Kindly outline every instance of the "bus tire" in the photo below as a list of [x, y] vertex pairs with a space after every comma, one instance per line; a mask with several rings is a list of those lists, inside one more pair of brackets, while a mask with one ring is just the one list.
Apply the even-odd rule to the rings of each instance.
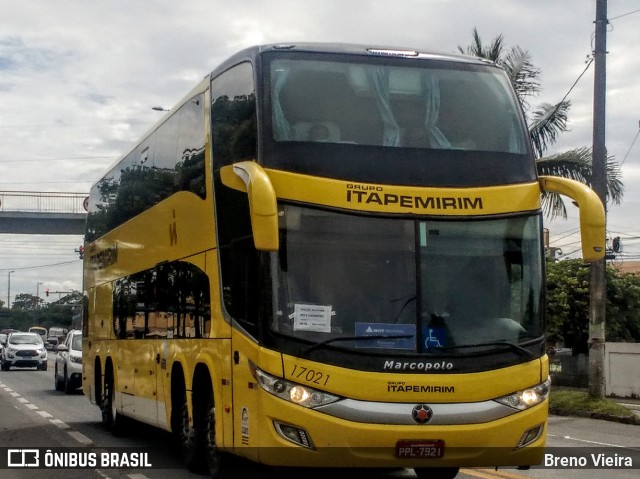
[[119, 436], [124, 432], [124, 418], [117, 413], [115, 402], [115, 383], [112, 371], [108, 371], [105, 377], [103, 399], [101, 408], [102, 412], [102, 423], [107, 430], [111, 431], [114, 435]]
[[206, 472], [206, 460], [201, 442], [198, 440], [196, 430], [190, 420], [186, 394], [186, 392], [183, 388], [177, 402], [173, 405], [177, 413], [174, 419], [174, 431], [181, 453], [184, 463], [191, 472], [199, 473]]
[[429, 468], [414, 468], [414, 471], [418, 479], [454, 479], [457, 475], [459, 471], [459, 467], [433, 467]]
[[217, 446], [215, 431], [215, 407], [213, 394], [209, 394], [205, 401], [205, 414], [203, 420], [202, 434], [205, 450], [206, 463], [210, 479], [215, 479], [219, 477], [221, 466], [221, 454]]

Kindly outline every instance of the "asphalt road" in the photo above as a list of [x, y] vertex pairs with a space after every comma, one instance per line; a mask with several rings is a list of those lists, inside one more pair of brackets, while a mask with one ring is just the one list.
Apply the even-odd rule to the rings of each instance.
[[[116, 437], [104, 430], [100, 423], [100, 411], [79, 391], [71, 396], [54, 390], [53, 379], [53, 357], [52, 353], [48, 372], [23, 369], [0, 372], [0, 455], [8, 454], [8, 449], [46, 448], [55, 454], [58, 447], [68, 451], [95, 451], [97, 466], [84, 469], [0, 469], [0, 477], [8, 479], [36, 478], [57, 479], [194, 479], [202, 477], [191, 473], [183, 467], [170, 434], [135, 422], [124, 437]], [[458, 479], [503, 479], [602, 479], [635, 479], [640, 476], [640, 426], [627, 425], [598, 420], [552, 416], [549, 421], [548, 448], [551, 460], [560, 461], [585, 457], [591, 466], [592, 460], [622, 461], [621, 468], [602, 467], [588, 468], [539, 468], [523, 471], [512, 469], [461, 469]], [[149, 451], [153, 458], [160, 458], [162, 467], [137, 469], [100, 467], [100, 455], [106, 448], [126, 448], [121, 450], [127, 452]], [[310, 478], [309, 471], [282, 471], [251, 465], [235, 459], [228, 465], [226, 477], [235, 479], [294, 478]], [[330, 469], [312, 477], [360, 477], [369, 479], [380, 478], [415, 478], [412, 470], [398, 470], [386, 473], [348, 471], [344, 474]], [[628, 468], [624, 463], [626, 457], [632, 458], [633, 466]], [[0, 465], [6, 464], [10, 457], [0, 457]]]

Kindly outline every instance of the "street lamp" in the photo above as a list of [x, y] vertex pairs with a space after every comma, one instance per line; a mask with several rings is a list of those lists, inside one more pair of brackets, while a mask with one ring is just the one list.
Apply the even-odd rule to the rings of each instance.
[[11, 273], [16, 272], [14, 271], [8, 271], [8, 284], [7, 303], [7, 309], [10, 309], [10, 283]]
[[44, 283], [40, 282], [38, 282], [37, 285], [37, 293], [36, 295], [38, 299], [40, 298], [39, 295], [39, 286]]

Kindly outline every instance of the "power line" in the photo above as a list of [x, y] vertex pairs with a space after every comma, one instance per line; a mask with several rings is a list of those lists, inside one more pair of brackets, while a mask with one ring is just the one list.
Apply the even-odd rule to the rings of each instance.
[[68, 161], [83, 160], [106, 159], [116, 159], [120, 157], [116, 155], [110, 156], [101, 156], [79, 157], [51, 158], [24, 158], [12, 160], [0, 160], [0, 165], [5, 164], [13, 163], [36, 162], [51, 162]]
[[607, 19], [610, 21], [618, 19], [624, 17], [640, 12], [640, 9], [639, 9], [614, 17]]
[[19, 271], [37, 269], [46, 268], [56, 266], [71, 264], [78, 262], [82, 260], [77, 259], [75, 260], [51, 264], [34, 266], [20, 267], [0, 268], [0, 271]]
[[638, 131], [635, 136], [630, 146], [623, 159], [619, 165], [618, 168], [618, 170], [619, 172], [622, 166], [622, 165], [627, 158], [637, 139], [640, 134], [640, 122]]

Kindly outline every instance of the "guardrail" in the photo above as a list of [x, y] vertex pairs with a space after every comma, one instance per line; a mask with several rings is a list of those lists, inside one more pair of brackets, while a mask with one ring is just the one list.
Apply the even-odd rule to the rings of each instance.
[[41, 213], [86, 213], [86, 209], [88, 197], [88, 193], [46, 192], [5, 191], [0, 193], [0, 212], [18, 212]]

